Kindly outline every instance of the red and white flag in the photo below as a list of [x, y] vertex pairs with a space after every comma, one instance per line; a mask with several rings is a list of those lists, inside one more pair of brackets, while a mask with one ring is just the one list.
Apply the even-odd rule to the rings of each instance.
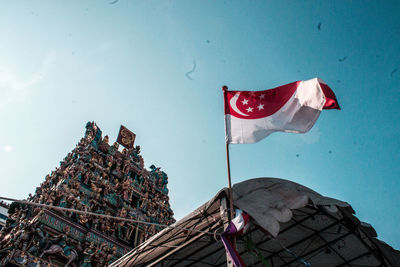
[[295, 133], [304, 133], [310, 130], [319, 116], [322, 109], [340, 109], [335, 95], [325, 82], [318, 78], [305, 81], [299, 81], [267, 90], [261, 91], [227, 91], [224, 86], [224, 98], [226, 129], [226, 143], [239, 144], [254, 143], [259, 141], [274, 132], [281, 131]]

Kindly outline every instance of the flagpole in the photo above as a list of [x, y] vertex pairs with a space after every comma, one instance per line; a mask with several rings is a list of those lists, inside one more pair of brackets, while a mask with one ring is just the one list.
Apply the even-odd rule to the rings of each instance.
[[[234, 217], [233, 202], [233, 198], [231, 182], [230, 162], [229, 151], [229, 142], [230, 141], [226, 140], [226, 154], [227, 164], [228, 182], [228, 191], [229, 195], [230, 219], [231, 221]], [[225, 102], [225, 93], [228, 89], [228, 87], [224, 85], [222, 88], [222, 89], [224, 93], [224, 104]], [[225, 131], [227, 130], [226, 117], [225, 118]]]
[[230, 219], [231, 221], [234, 217], [233, 204], [233, 198], [231, 182], [230, 162], [229, 153], [229, 144], [230, 143], [226, 142], [226, 152], [227, 164], [228, 182], [229, 199], [230, 207]]
[[[230, 163], [229, 150], [229, 141], [230, 140], [226, 139], [226, 154], [227, 164], [228, 184], [229, 204], [229, 210], [230, 208], [229, 217], [229, 221], [230, 221], [234, 218], [233, 199], [233, 195], [231, 181]], [[225, 108], [226, 94], [228, 87], [224, 85], [222, 89], [224, 93], [224, 106]], [[235, 250], [236, 246], [236, 237], [232, 237], [231, 242], [232, 240], [232, 246]], [[227, 127], [226, 116], [225, 117], [225, 131], [227, 131]], [[232, 266], [232, 263], [228, 261], [226, 266]]]

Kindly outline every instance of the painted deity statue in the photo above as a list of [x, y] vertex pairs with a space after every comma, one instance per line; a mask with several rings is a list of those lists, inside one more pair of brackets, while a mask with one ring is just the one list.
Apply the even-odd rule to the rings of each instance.
[[89, 247], [84, 250], [83, 255], [83, 263], [79, 266], [82, 267], [91, 267], [92, 265], [92, 259], [96, 252], [96, 250], [93, 242], [91, 242]]

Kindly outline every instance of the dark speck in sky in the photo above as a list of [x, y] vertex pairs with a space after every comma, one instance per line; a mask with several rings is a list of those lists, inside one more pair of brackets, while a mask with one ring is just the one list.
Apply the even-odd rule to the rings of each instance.
[[110, 4], [115, 4], [120, 0], [115, 0], [109, 3]]
[[390, 76], [393, 77], [393, 76], [397, 71], [397, 69], [393, 69]]
[[340, 63], [341, 62], [342, 62], [346, 60], [347, 58], [347, 56], [345, 56], [343, 57], [338, 59]]
[[210, 40], [206, 40], [206, 41], [209, 45], [210, 41]]
[[193, 80], [193, 78], [189, 75], [194, 72], [196, 68], [196, 61], [193, 61], [193, 66], [192, 70], [191, 70], [185, 74], [188, 79]]
[[332, 151], [330, 150], [327, 152], [330, 154], [332, 154]]
[[321, 30], [322, 21], [321, 23], [320, 21], [317, 27], [318, 27], [318, 30]]
[[299, 156], [299, 154], [296, 154], [297, 159]]

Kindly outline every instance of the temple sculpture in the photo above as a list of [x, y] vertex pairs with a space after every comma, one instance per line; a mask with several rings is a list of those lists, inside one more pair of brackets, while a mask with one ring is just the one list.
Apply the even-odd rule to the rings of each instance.
[[[158, 167], [151, 165], [148, 171], [144, 166], [144, 161], [140, 153], [140, 146], [133, 146], [134, 138], [126, 139], [131, 143], [122, 148], [117, 141], [111, 144], [108, 135], [103, 137], [100, 128], [93, 122], [87, 122], [85, 135], [76, 146], [44, 180], [26, 200], [31, 203], [12, 202], [9, 208], [5, 225], [0, 232], [0, 266], [106, 266], [114, 261], [159, 231], [165, 226], [175, 222], [168, 195], [168, 175]], [[56, 209], [35, 205], [35, 203], [60, 207], [65, 209]], [[85, 211], [79, 213], [72, 210]], [[117, 218], [123, 218], [132, 220], [122, 220]], [[98, 216], [94, 214], [107, 215]]]

